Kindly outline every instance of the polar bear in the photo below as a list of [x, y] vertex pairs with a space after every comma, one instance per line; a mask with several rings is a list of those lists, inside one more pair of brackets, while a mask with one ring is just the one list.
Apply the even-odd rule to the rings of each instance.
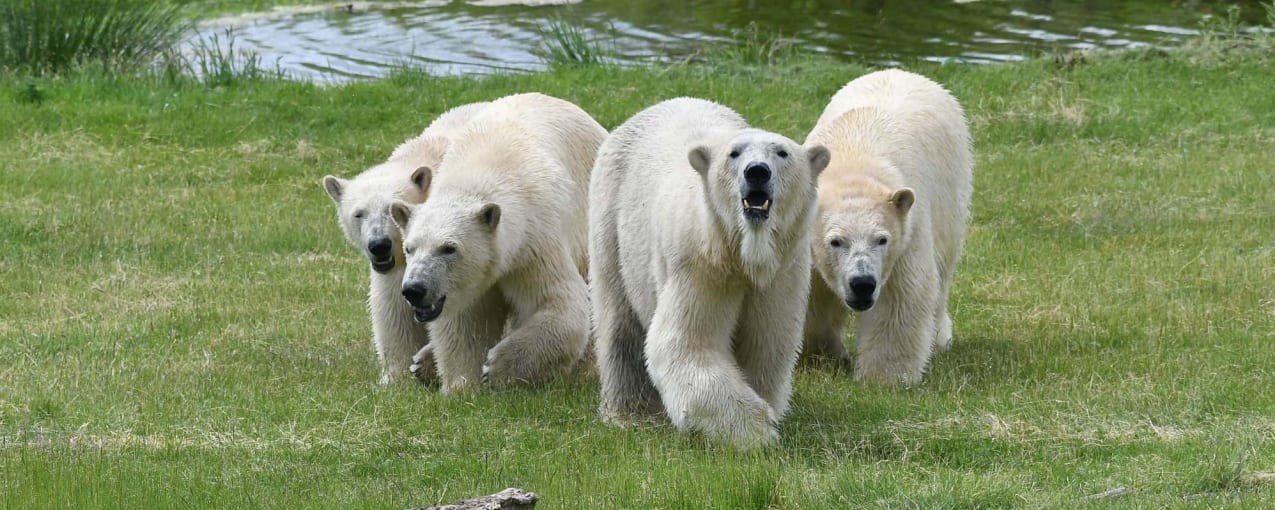
[[948, 296], [966, 234], [973, 183], [971, 138], [960, 104], [941, 85], [921, 76], [896, 69], [869, 74], [852, 81], [834, 95], [806, 142], [824, 144], [833, 152], [832, 162], [819, 179], [819, 210], [812, 237], [816, 271], [805, 329], [806, 352], [848, 360], [842, 339], [849, 307], [859, 312], [855, 375], [858, 380], [888, 383], [919, 383], [933, 351], [947, 349], [952, 339], [952, 323], [947, 308]]
[[402, 285], [402, 295], [413, 308], [416, 320], [428, 323], [443, 393], [457, 392], [484, 381], [497, 388], [520, 382], [537, 382], [564, 372], [580, 359], [586, 349], [589, 325], [587, 288], [582, 272], [587, 266], [586, 201], [593, 160], [608, 132], [583, 110], [566, 101], [535, 93], [510, 96], [493, 102], [457, 136], [428, 186], [430, 197], [420, 206], [395, 201], [390, 211], [403, 232], [407, 266]]
[[[426, 198], [426, 173], [421, 169], [436, 166], [446, 151], [451, 137], [458, 133], [471, 118], [488, 105], [483, 102], [456, 107], [439, 116], [420, 134], [397, 147], [388, 159], [348, 180], [329, 175], [322, 179], [323, 187], [336, 205], [339, 223], [348, 242], [369, 260], [371, 268], [368, 308], [373, 330], [373, 343], [381, 364], [381, 383], [386, 384], [407, 374], [414, 355], [423, 349], [427, 353], [428, 336], [425, 328], [414, 322], [411, 309], [401, 298], [401, 284], [404, 264], [399, 230], [389, 215], [389, 205], [394, 199], [418, 204]], [[421, 373], [420, 377], [429, 378], [429, 374]]]
[[745, 449], [777, 441], [777, 424], [787, 409], [810, 281], [810, 223], [815, 211], [815, 178], [829, 161], [829, 150], [817, 145], [803, 147], [781, 135], [751, 128], [739, 114], [724, 106], [701, 99], [677, 98], [646, 108], [617, 128], [600, 149], [590, 189], [590, 280], [603, 419], [615, 425], [663, 409], [675, 425]]

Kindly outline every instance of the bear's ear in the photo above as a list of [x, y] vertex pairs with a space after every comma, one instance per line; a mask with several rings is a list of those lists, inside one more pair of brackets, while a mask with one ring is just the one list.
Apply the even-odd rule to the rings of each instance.
[[494, 203], [487, 203], [479, 211], [478, 216], [479, 220], [490, 229], [494, 231], [499, 223], [501, 215], [501, 210], [500, 206]]
[[420, 166], [411, 174], [410, 179], [420, 192], [424, 193], [428, 191], [432, 182], [432, 170], [427, 166]]
[[809, 163], [812, 174], [812, 177], [818, 177], [823, 170], [828, 166], [831, 156], [829, 149], [822, 145], [814, 145], [806, 148]]
[[405, 202], [396, 199], [389, 207], [390, 214], [396, 224], [401, 230], [406, 231], [408, 223], [413, 211], [413, 207]]
[[889, 199], [889, 203], [893, 205], [900, 215], [906, 214], [915, 201], [915, 198], [913, 190], [909, 188], [902, 188], [893, 192]]
[[703, 177], [707, 174], [711, 160], [711, 152], [708, 147], [699, 146], [694, 148], [689, 152], [688, 157], [689, 162], [694, 169]]
[[327, 193], [332, 199], [335, 202], [339, 204], [341, 200], [341, 198], [346, 181], [337, 177], [330, 175], [328, 175], [323, 178], [322, 183]]

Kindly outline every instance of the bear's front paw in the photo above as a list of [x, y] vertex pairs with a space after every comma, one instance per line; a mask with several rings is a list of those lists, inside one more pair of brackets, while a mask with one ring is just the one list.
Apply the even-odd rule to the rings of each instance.
[[777, 427], [778, 417], [770, 405], [758, 397], [746, 397], [734, 398], [722, 396], [717, 400], [710, 402], [688, 402], [688, 406], [679, 413], [671, 413], [670, 417], [679, 429], [699, 432], [712, 441], [727, 444], [736, 448], [746, 450], [768, 446], [776, 443], [779, 438]]
[[779, 434], [777, 428], [777, 421], [769, 405], [764, 404], [748, 411], [745, 419], [731, 427], [726, 438], [734, 447], [745, 450], [765, 447], [777, 444], [779, 440]]
[[533, 365], [534, 359], [503, 343], [489, 350], [482, 367], [482, 379], [484, 384], [494, 388], [503, 388], [535, 381], [539, 378]]
[[412, 357], [412, 363], [409, 368], [414, 378], [423, 383], [433, 383], [438, 381], [438, 376], [434, 359], [432, 344], [427, 344]]
[[496, 388], [506, 387], [517, 383], [520, 381], [512, 374], [513, 370], [512, 364], [505, 357], [500, 355], [501, 350], [494, 348], [488, 352], [481, 369], [482, 380], [484, 384]]

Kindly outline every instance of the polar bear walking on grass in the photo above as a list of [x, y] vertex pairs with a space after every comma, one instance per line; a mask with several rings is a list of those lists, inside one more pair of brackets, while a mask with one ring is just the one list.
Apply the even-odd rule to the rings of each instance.
[[663, 409], [678, 429], [695, 431], [742, 448], [765, 445], [778, 440], [776, 425], [787, 409], [810, 281], [809, 225], [815, 211], [815, 178], [828, 162], [830, 153], [820, 145], [803, 147], [781, 135], [751, 128], [740, 115], [724, 106], [704, 100], [681, 98], [665, 101], [640, 112], [617, 128], [599, 151], [590, 190], [590, 279], [603, 420], [618, 424]]
[[587, 191], [594, 158], [608, 132], [585, 112], [569, 102], [539, 94], [519, 94], [492, 102], [457, 135], [435, 173], [426, 168], [423, 186], [431, 196], [419, 207], [397, 201], [391, 208], [394, 219], [403, 230], [407, 266], [402, 282], [402, 293], [418, 321], [428, 323], [443, 393], [453, 393], [485, 381], [497, 387], [524, 382], [538, 382], [568, 370], [586, 351], [589, 321], [587, 289], [583, 274], [587, 265]]
[[806, 142], [824, 144], [834, 153], [831, 162], [819, 179], [819, 210], [812, 239], [816, 270], [805, 331], [806, 352], [848, 360], [842, 341], [849, 309], [859, 311], [855, 375], [858, 380], [887, 383], [918, 383], [934, 351], [946, 350], [952, 341], [952, 323], [946, 303], [966, 234], [973, 183], [970, 134], [960, 105], [941, 85], [921, 76], [894, 69], [869, 74], [852, 81], [835, 94]]
[[404, 264], [400, 232], [389, 214], [389, 205], [394, 199], [416, 204], [424, 201], [426, 196], [424, 168], [435, 167], [442, 158], [452, 138], [488, 103], [483, 102], [456, 107], [439, 116], [419, 135], [401, 144], [386, 161], [369, 169], [350, 179], [327, 175], [321, 182], [336, 206], [339, 223], [347, 241], [369, 261], [371, 269], [368, 308], [373, 330], [373, 344], [381, 364], [380, 383], [385, 384], [408, 375], [413, 356], [423, 349], [427, 352], [428, 336], [425, 328], [413, 321], [411, 308], [401, 298], [401, 286]]

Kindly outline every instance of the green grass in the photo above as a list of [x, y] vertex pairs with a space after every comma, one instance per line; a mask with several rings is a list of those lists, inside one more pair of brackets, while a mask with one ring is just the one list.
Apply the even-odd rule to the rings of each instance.
[[613, 44], [601, 39], [590, 39], [586, 31], [562, 20], [552, 20], [542, 30], [544, 45], [540, 59], [551, 67], [593, 66], [606, 65], [611, 61], [614, 53]]
[[[216, 87], [232, 86], [243, 82], [247, 82], [286, 78], [286, 73], [276, 65], [274, 69], [269, 68], [258, 53], [236, 47], [235, 35], [231, 28], [199, 38], [186, 55], [171, 55], [158, 70], [167, 82], [174, 84], [185, 82], [191, 76], [206, 85]], [[226, 44], [220, 44], [224, 40]]]
[[0, 4], [0, 70], [9, 69], [35, 73], [59, 72], [76, 66], [91, 64], [111, 70], [134, 69], [171, 49], [185, 28], [180, 9], [168, 1], [144, 0], [6, 0]]
[[1275, 342], [1275, 106], [1270, 45], [1210, 46], [1177, 52], [1146, 51], [989, 66], [915, 66], [950, 87], [966, 107], [977, 143], [974, 219], [952, 301], [957, 334], [953, 351], [937, 356], [925, 383], [911, 388], [865, 387], [834, 366], [802, 366], [780, 447], [754, 455], [726, 451], [658, 424], [621, 431], [598, 423], [596, 380], [584, 376], [538, 388], [446, 398], [416, 384], [379, 388], [364, 305], [366, 266], [344, 243], [318, 179], [327, 173], [350, 175], [374, 163], [448, 107], [534, 89], [575, 101], [610, 128], [655, 101], [684, 94], [712, 98], [737, 109], [756, 125], [802, 139], [835, 89], [868, 68], [794, 56], [766, 66], [748, 62], [653, 68], [561, 67], [544, 74], [439, 79], [405, 71], [382, 81], [327, 87], [266, 78], [218, 88], [192, 80], [79, 72], [41, 77], [5, 74], [0, 79], [0, 395], [0, 508], [403, 508], [522, 487], [542, 494], [541, 508], [904, 508], [1076, 507], [1084, 496], [1126, 486], [1134, 492], [1086, 504], [1121, 507], [1266, 507], [1274, 503]]

